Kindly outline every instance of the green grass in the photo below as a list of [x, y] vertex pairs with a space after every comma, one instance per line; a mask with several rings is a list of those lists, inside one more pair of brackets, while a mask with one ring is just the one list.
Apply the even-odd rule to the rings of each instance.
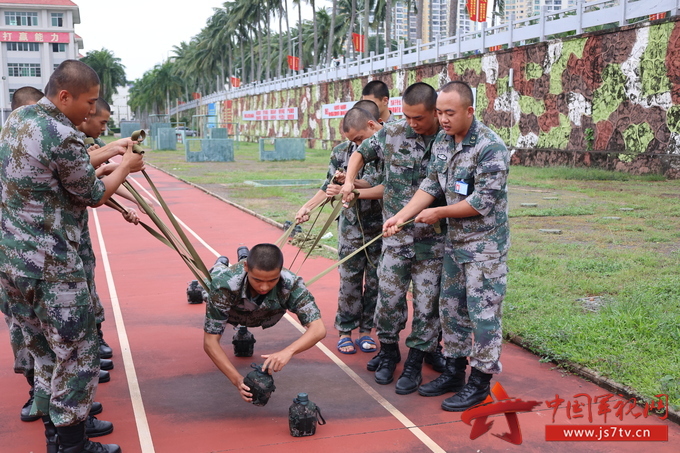
[[[506, 333], [521, 336], [544, 360], [565, 360], [590, 368], [650, 398], [666, 392], [675, 408], [680, 409], [680, 230], [680, 181], [668, 181], [657, 175], [639, 176], [593, 169], [512, 167], [509, 180], [512, 245], [509, 255], [508, 291], [504, 307], [504, 328]], [[243, 184], [244, 180], [289, 179], [323, 179], [327, 170], [329, 150], [308, 150], [306, 161], [278, 162], [259, 162], [256, 144], [242, 143], [235, 153], [236, 162], [187, 164], [181, 151], [156, 151], [145, 154], [148, 162], [182, 178], [201, 185], [226, 198], [280, 222], [292, 219], [299, 207], [317, 191], [317, 187], [254, 187]], [[588, 310], [577, 299], [598, 295], [608, 301], [596, 311]], [[562, 235], [546, 235], [538, 231], [546, 228], [563, 230]], [[520, 203], [538, 202], [538, 208], [521, 208]], [[335, 238], [322, 242], [336, 246]], [[558, 200], [544, 200], [555, 195]], [[614, 216], [621, 220], [604, 219]]]

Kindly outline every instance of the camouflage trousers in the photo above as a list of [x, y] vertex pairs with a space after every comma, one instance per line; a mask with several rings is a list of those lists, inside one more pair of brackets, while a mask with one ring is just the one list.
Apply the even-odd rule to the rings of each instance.
[[[377, 241], [338, 267], [340, 282], [338, 297], [338, 307], [335, 320], [335, 328], [342, 333], [348, 333], [357, 328], [362, 332], [370, 332], [374, 326], [374, 319], [378, 293], [378, 284], [377, 269], [381, 252], [381, 241]], [[340, 261], [363, 245], [362, 242], [344, 240], [341, 233], [339, 240], [338, 252]]]
[[416, 260], [412, 253], [405, 252], [402, 247], [384, 247], [378, 270], [379, 286], [379, 293], [375, 316], [376, 332], [381, 343], [399, 343], [399, 334], [406, 326], [408, 315], [406, 296], [411, 282], [413, 283], [413, 318], [411, 324], [411, 332], [406, 340], [406, 346], [428, 352], [433, 352], [437, 346], [440, 328], [438, 299], [439, 295], [442, 258], [433, 258]]
[[96, 323], [101, 324], [105, 319], [104, 309], [102, 305], [96, 289], [95, 280], [95, 273], [96, 259], [92, 245], [88, 228], [85, 228], [81, 234], [81, 243], [79, 249], [79, 257], [81, 258], [88, 285], [90, 289], [91, 297], [95, 312]]
[[35, 370], [35, 397], [31, 413], [37, 415], [49, 415], [56, 426], [67, 426], [86, 420], [98, 384], [99, 368], [99, 346], [89, 288], [86, 282], [52, 282], [8, 275], [0, 272], [0, 303], [6, 303], [12, 316], [21, 329], [25, 345], [34, 360]]
[[26, 376], [33, 373], [34, 367], [34, 363], [33, 358], [24, 344], [24, 339], [23, 334], [19, 325], [12, 316], [5, 315], [5, 320], [9, 329], [10, 341], [14, 357], [14, 372], [18, 374], [23, 374]]
[[491, 374], [500, 373], [502, 369], [500, 358], [502, 343], [502, 302], [506, 294], [507, 276], [507, 256], [483, 262], [456, 263], [448, 252], [444, 258], [441, 287], [440, 310], [444, 344], [444, 356], [449, 357], [470, 357], [470, 365], [483, 372]]

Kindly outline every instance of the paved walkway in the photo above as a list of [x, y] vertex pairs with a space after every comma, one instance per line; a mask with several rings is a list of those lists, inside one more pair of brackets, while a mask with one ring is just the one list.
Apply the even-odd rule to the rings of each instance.
[[[609, 393], [602, 388], [559, 370], [513, 344], [503, 345], [503, 372], [497, 379], [510, 397], [542, 403], [534, 411], [516, 414], [523, 441], [518, 447], [495, 436], [509, 431], [507, 417], [493, 414], [491, 431], [471, 441], [471, 427], [461, 420], [461, 413], [448, 413], [439, 408], [443, 397], [425, 398], [418, 395], [396, 396], [393, 384], [381, 387], [364, 367], [371, 354], [340, 355], [335, 348], [337, 337], [333, 328], [338, 277], [333, 271], [310, 287], [322, 310], [329, 336], [316, 347], [296, 357], [275, 378], [277, 389], [265, 408], [244, 403], [228, 380], [219, 372], [202, 350], [202, 327], [205, 305], [187, 305], [186, 288], [192, 276], [176, 254], [138, 227], [127, 224], [112, 209], [102, 208], [93, 211], [90, 224], [97, 260], [97, 286], [106, 310], [105, 337], [115, 351], [111, 382], [100, 385], [96, 399], [105, 405], [99, 418], [115, 422], [114, 433], [96, 440], [121, 444], [125, 453], [193, 453], [234, 451], [279, 452], [296, 451], [353, 452], [501, 451], [554, 452], [636, 452], [646, 448], [661, 452], [677, 452], [680, 427], [652, 416], [635, 419], [631, 413], [619, 420], [613, 412], [603, 416], [593, 404], [592, 422], [577, 418], [573, 408], [568, 418], [567, 403]], [[234, 259], [237, 246], [277, 241], [282, 231], [165, 174], [150, 168], [149, 173], [177, 217], [184, 223], [203, 260], [210, 265], [220, 253]], [[26, 423], [19, 421], [19, 411], [28, 396], [24, 377], [12, 373], [12, 356], [5, 324], [0, 322], [0, 386], [3, 396], [0, 402], [0, 453], [43, 452], [45, 447], [41, 422]], [[589, 425], [598, 434], [600, 424], [613, 428], [643, 424], [645, 429], [667, 429], [669, 442], [546, 441], [546, 430], [556, 425]], [[329, 424], [318, 427], [316, 436], [295, 439], [288, 433], [287, 410], [297, 392], [307, 392], [320, 408]], [[246, 374], [251, 362], [262, 362], [258, 355], [273, 352], [300, 335], [300, 327], [293, 318], [286, 318], [268, 330], [254, 329], [256, 358], [234, 358], [235, 365]], [[300, 274], [309, 279], [332, 264], [331, 260], [316, 258], [307, 260]], [[546, 405], [557, 396], [565, 401], [556, 411]], [[290, 262], [298, 249], [285, 245], [286, 261]], [[425, 365], [424, 380], [429, 381], [438, 375]], [[147, 187], [143, 177], [135, 175], [133, 185]], [[229, 330], [222, 342], [231, 351]]]

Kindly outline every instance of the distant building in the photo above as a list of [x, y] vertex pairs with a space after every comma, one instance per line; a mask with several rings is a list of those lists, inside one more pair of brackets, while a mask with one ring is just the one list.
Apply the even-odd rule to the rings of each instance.
[[80, 23], [79, 7], [70, 0], [0, 0], [0, 103], [4, 119], [10, 110], [11, 98], [15, 90], [24, 86], [32, 86], [43, 91], [53, 71], [63, 60], [79, 58], [79, 50], [83, 48], [82, 38], [75, 34], [74, 25]]

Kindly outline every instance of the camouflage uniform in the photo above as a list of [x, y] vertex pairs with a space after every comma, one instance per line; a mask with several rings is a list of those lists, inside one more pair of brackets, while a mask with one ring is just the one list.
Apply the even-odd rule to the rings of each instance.
[[[335, 320], [335, 328], [342, 333], [348, 333], [357, 328], [362, 332], [370, 332], [374, 326], [374, 316], [378, 293], [377, 265], [379, 261], [382, 243], [378, 240], [366, 249], [339, 266], [340, 283], [338, 295], [338, 308]], [[358, 200], [353, 207], [341, 211], [338, 226], [338, 256], [340, 261], [382, 232], [382, 208], [380, 200]], [[347, 141], [335, 147], [331, 154], [327, 179], [321, 189], [324, 193], [338, 168], [346, 171], [349, 158], [356, 148], [354, 143]], [[364, 180], [373, 186], [379, 184], [379, 173], [374, 162], [364, 167], [358, 178]]]
[[313, 321], [320, 319], [321, 315], [312, 295], [305, 286], [301, 278], [286, 269], [282, 269], [280, 280], [270, 292], [262, 296], [252, 297], [248, 290], [247, 274], [242, 261], [230, 267], [220, 263], [215, 264], [211, 271], [210, 296], [206, 305], [206, 313], [204, 325], [204, 331], [209, 334], [223, 335], [227, 323], [235, 326], [258, 327], [269, 328], [276, 324], [288, 310], [297, 316], [302, 325], [307, 325]]
[[[412, 330], [406, 341], [408, 347], [430, 352], [435, 350], [440, 329], [438, 303], [442, 257], [444, 253], [445, 231], [437, 233], [432, 225], [411, 223], [396, 235], [383, 239], [382, 255], [378, 269], [379, 293], [375, 322], [379, 339], [382, 343], [391, 344], [399, 342], [399, 332], [405, 328], [408, 315], [406, 297], [411, 281], [413, 284], [413, 311]], [[425, 177], [431, 154], [430, 145], [426, 147], [424, 139], [409, 126], [405, 120], [387, 124], [378, 132], [363, 142], [357, 151], [362, 155], [366, 163], [378, 160], [382, 170], [382, 183], [385, 187], [383, 199], [383, 220], [393, 216], [405, 206], [414, 194]], [[431, 206], [441, 206], [444, 202], [443, 197]]]
[[[101, 324], [105, 319], [104, 309], [96, 289], [95, 280], [95, 272], [96, 260], [90, 236], [88, 223], [89, 219], [89, 215], [86, 210], [84, 215], [81, 239], [81, 245], [79, 251], [90, 288], [93, 304], [95, 308], [95, 316], [97, 324]], [[94, 143], [100, 147], [106, 146], [105, 142], [98, 138], [94, 138]], [[89, 145], [85, 147], [89, 149]]]
[[32, 414], [49, 415], [56, 426], [73, 425], [85, 419], [91, 405], [99, 374], [98, 340], [89, 290], [79, 250], [84, 214], [88, 205], [95, 205], [103, 198], [105, 185], [96, 178], [83, 142], [83, 134], [75, 130], [74, 125], [45, 97], [35, 105], [19, 109], [10, 115], [0, 136], [1, 192], [0, 280], [2, 301], [21, 328], [25, 343], [35, 362], [35, 399]]
[[[465, 199], [481, 215], [465, 218], [448, 218], [449, 230], [441, 287], [440, 310], [446, 357], [470, 357], [472, 366], [485, 373], [499, 373], [501, 369], [500, 357], [502, 338], [501, 314], [507, 279], [507, 252], [510, 244], [508, 220], [507, 181], [510, 155], [502, 140], [489, 128], [475, 119], [462, 143], [456, 144], [452, 137], [441, 132], [432, 148], [433, 160], [428, 177], [421, 185], [420, 189], [436, 197], [445, 194], [449, 206]], [[455, 193], [455, 184], [462, 181], [474, 187], [469, 195]]]

